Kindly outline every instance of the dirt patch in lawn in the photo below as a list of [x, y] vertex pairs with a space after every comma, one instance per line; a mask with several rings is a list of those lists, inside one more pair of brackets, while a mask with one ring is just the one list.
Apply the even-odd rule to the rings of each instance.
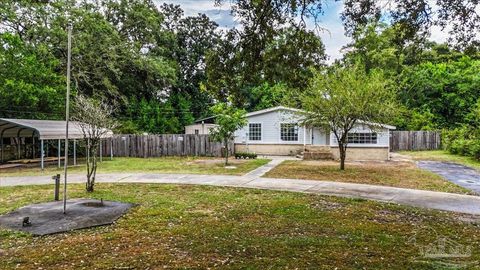
[[[225, 160], [226, 159], [198, 159], [187, 162], [186, 163], [186, 164], [191, 165], [193, 164], [198, 165], [216, 165], [220, 164], [220, 165], [224, 164]], [[247, 160], [241, 160], [233, 159], [229, 159], [229, 164], [243, 164], [247, 162]]]
[[265, 177], [319, 180], [326, 181], [345, 182], [388, 186], [437, 191], [466, 194], [471, 192], [442, 178], [438, 175], [418, 168], [415, 163], [404, 161], [399, 162], [391, 161], [381, 162], [377, 161], [347, 162], [345, 171], [340, 171], [338, 162], [332, 161], [286, 161], [281, 164], [266, 174]]

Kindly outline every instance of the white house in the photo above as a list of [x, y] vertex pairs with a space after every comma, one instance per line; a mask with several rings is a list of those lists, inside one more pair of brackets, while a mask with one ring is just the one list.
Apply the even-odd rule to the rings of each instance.
[[[240, 152], [254, 152], [258, 154], [271, 155], [295, 155], [305, 151], [312, 151], [319, 150], [324, 153], [329, 153], [333, 158], [338, 159], [339, 157], [338, 145], [334, 134], [327, 130], [316, 128], [305, 127], [300, 125], [301, 119], [301, 110], [279, 106], [259, 111], [251, 112], [247, 114], [248, 124], [244, 127], [236, 132], [235, 143], [235, 151]], [[377, 127], [373, 130], [369, 128], [369, 125], [359, 124], [348, 135], [349, 142], [347, 152], [347, 159], [354, 160], [389, 160], [389, 131], [396, 127], [382, 124], [373, 124]]]

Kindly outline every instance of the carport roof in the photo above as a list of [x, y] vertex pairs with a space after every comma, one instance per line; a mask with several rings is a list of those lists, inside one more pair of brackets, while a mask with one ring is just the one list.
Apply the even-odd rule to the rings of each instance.
[[[66, 121], [50, 120], [17, 119], [0, 118], [0, 137], [6, 138], [7, 137], [30, 137], [34, 136], [39, 138], [41, 140], [49, 140], [66, 139]], [[69, 126], [69, 138], [75, 139], [79, 139], [83, 138], [83, 133], [79, 126], [78, 122], [70, 121]], [[113, 134], [110, 130], [105, 137], [111, 137]]]

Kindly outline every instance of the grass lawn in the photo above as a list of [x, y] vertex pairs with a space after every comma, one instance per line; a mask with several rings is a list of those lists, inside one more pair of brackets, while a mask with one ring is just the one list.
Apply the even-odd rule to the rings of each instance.
[[468, 157], [457, 155], [452, 154], [447, 151], [443, 150], [434, 150], [430, 151], [402, 151], [399, 153], [410, 156], [416, 160], [424, 160], [441, 161], [452, 162], [465, 165], [465, 166], [469, 166], [480, 170], [480, 161], [475, 159], [471, 157]]
[[347, 163], [345, 171], [340, 171], [339, 166], [336, 162], [322, 161], [285, 161], [265, 175], [267, 177], [282, 178], [305, 179], [357, 183], [379, 185], [428, 190], [456, 193], [469, 193], [470, 191], [454, 184], [433, 173], [417, 168], [414, 163], [402, 162], [368, 162], [362, 163], [358, 162], [352, 163]]
[[[236, 167], [228, 169], [224, 167], [223, 159], [200, 157], [173, 157], [151, 158], [123, 158], [119, 157], [112, 160], [106, 159], [99, 165], [97, 173], [126, 172], [163, 173], [181, 173], [204, 174], [214, 174], [241, 175], [250, 171], [269, 162], [269, 159], [238, 160], [231, 159], [230, 164]], [[59, 170], [56, 165], [47, 166], [43, 172], [39, 167], [27, 168], [20, 168], [0, 170], [0, 176], [38, 175], [53, 175], [57, 173], [63, 174], [63, 168]], [[69, 173], [85, 173], [86, 169], [84, 165], [69, 168]]]
[[[441, 267], [451, 264], [467, 264], [476, 268], [480, 259], [480, 222], [472, 217], [445, 212], [427, 210], [369, 201], [288, 192], [193, 186], [130, 184], [97, 184], [95, 193], [85, 194], [82, 185], [69, 185], [71, 197], [89, 197], [138, 203], [128, 214], [113, 225], [42, 237], [33, 237], [29, 235], [0, 229], [0, 269], [148, 269], [173, 268], [204, 269], [208, 268], [257, 269], [285, 268], [314, 269], [450, 269]], [[50, 200], [53, 186], [0, 187], [0, 214], [30, 203]], [[422, 256], [421, 250], [443, 237], [471, 249], [471, 255], [465, 258], [432, 259]]]

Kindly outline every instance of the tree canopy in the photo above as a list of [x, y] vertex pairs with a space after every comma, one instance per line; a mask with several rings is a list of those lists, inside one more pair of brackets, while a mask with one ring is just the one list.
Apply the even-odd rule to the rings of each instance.
[[[66, 28], [69, 23], [73, 25], [73, 42], [72, 65], [73, 93], [82, 94], [90, 98], [107, 100], [118, 107], [114, 116], [121, 124], [117, 132], [179, 133], [195, 119], [212, 114], [210, 107], [216, 103], [229, 101], [234, 106], [250, 111], [278, 105], [302, 107], [301, 97], [309, 85], [309, 81], [328, 65], [325, 47], [319, 36], [322, 26], [321, 16], [326, 9], [326, 2], [321, 0], [272, 0], [268, 1], [238, 0], [228, 1], [239, 27], [222, 29], [205, 14], [186, 16], [179, 5], [159, 4], [151, 0], [123, 0], [79, 1], [71, 0], [25, 1], [4, 0], [0, 6], [0, 116], [51, 119], [63, 118], [66, 68]], [[469, 123], [478, 100], [478, 76], [475, 72], [480, 62], [479, 39], [478, 1], [439, 0], [434, 2], [402, 0], [386, 3], [379, 0], [346, 0], [342, 15], [346, 33], [353, 41], [345, 47], [343, 57], [334, 62], [339, 66], [362, 65], [367, 74], [381, 68], [385, 82], [395, 87], [403, 113], [394, 121], [400, 129], [433, 129], [455, 127]], [[439, 45], [428, 40], [432, 26], [446, 27], [451, 30], [449, 43]], [[211, 0], [219, 5], [227, 4], [225, 0]]]
[[335, 66], [331, 68], [316, 73], [307, 92], [303, 96], [302, 103], [306, 112], [304, 115], [304, 124], [308, 126], [325, 128], [334, 134], [337, 141], [340, 153], [340, 169], [344, 169], [346, 156], [346, 152], [348, 145], [348, 133], [357, 125], [362, 124], [368, 126], [374, 131], [380, 128], [377, 123], [387, 123], [393, 120], [397, 110], [395, 91], [383, 77], [383, 75], [380, 71], [376, 70], [367, 73], [363, 66], [353, 66], [343, 67]]

